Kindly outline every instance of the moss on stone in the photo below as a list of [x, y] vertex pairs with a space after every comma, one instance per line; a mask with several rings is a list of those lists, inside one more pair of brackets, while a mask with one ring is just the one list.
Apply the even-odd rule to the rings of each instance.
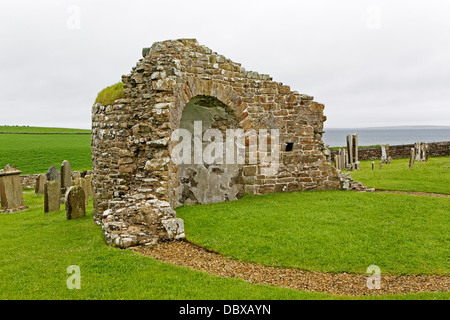
[[120, 99], [124, 97], [124, 90], [123, 83], [119, 82], [100, 91], [95, 101], [95, 103], [100, 103], [105, 106], [114, 104], [115, 100]]

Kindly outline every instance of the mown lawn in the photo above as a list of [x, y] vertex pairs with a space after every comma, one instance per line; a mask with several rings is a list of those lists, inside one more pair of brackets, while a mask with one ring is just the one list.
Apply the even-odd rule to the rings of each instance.
[[388, 165], [384, 164], [382, 169], [379, 165], [379, 161], [375, 161], [375, 170], [372, 171], [372, 160], [361, 161], [361, 170], [351, 172], [351, 176], [355, 181], [359, 181], [370, 187], [382, 190], [390, 190], [409, 191], [426, 192], [450, 194], [450, 161], [449, 157], [434, 157], [428, 159], [428, 162], [415, 162], [413, 168], [409, 168], [409, 159], [395, 159]]
[[380, 267], [383, 274], [449, 274], [450, 238], [450, 198], [422, 197], [398, 194], [364, 193], [340, 191], [317, 191], [266, 195], [260, 196], [246, 196], [237, 201], [213, 204], [184, 206], [177, 209], [177, 215], [185, 221], [186, 235], [188, 240], [217, 251], [231, 258], [267, 265], [333, 272], [365, 273], [368, 266], [373, 264]]
[[90, 133], [90, 130], [82, 129], [63, 128], [47, 127], [40, 127], [18, 126], [0, 126], [0, 132], [17, 133]]
[[[105, 246], [100, 226], [93, 223], [91, 203], [86, 217], [69, 221], [65, 220], [64, 208], [58, 213], [43, 213], [43, 196], [36, 196], [31, 189], [24, 193], [26, 204], [31, 208], [27, 211], [11, 214], [0, 214], [0, 299], [329, 299], [334, 297], [329, 295], [251, 284], [238, 279], [221, 278], [160, 262], [133, 252]], [[69, 276], [66, 269], [72, 265], [80, 266], [81, 277], [81, 289], [68, 289], [66, 283]]]
[[[25, 203], [31, 208], [27, 211], [0, 215], [0, 299], [157, 299], [161, 300], [174, 299], [219, 299], [237, 299], [242, 300], [251, 299], [385, 299], [450, 299], [450, 293], [422, 293], [403, 295], [363, 296], [355, 297], [330, 295], [312, 292], [306, 292], [249, 283], [238, 279], [222, 278], [160, 262], [151, 258], [140, 255], [131, 251], [105, 246], [100, 226], [94, 223], [92, 217], [92, 204], [90, 203], [86, 217], [70, 221], [65, 221], [63, 205], [58, 213], [43, 214], [43, 197], [34, 195], [33, 190], [25, 190], [24, 195]], [[68, 289], [66, 283], [71, 274], [67, 273], [67, 268], [72, 265], [79, 266], [81, 275], [81, 289]]]
[[6, 165], [10, 164], [21, 170], [23, 174], [28, 174], [45, 173], [50, 166], [55, 166], [59, 169], [63, 160], [69, 160], [73, 171], [80, 171], [92, 169], [90, 143], [91, 135], [86, 135], [66, 134], [62, 135], [16, 134], [0, 134], [0, 169]]

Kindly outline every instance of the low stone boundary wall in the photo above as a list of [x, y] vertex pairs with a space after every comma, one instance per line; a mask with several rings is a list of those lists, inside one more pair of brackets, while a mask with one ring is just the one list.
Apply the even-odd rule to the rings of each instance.
[[[427, 152], [429, 157], [445, 156], [449, 156], [450, 141], [445, 142], [440, 142], [428, 143], [428, 148]], [[414, 148], [414, 144], [407, 144], [403, 145], [389, 145], [389, 149], [388, 154], [392, 159], [409, 158], [410, 154], [410, 149]], [[358, 148], [358, 156], [359, 160], [377, 160], [381, 159], [381, 147], [372, 147], [370, 148]], [[338, 150], [331, 150], [332, 159], [334, 159], [334, 155], [338, 154]]]
[[29, 187], [34, 188], [36, 183], [36, 180], [39, 174], [33, 174], [29, 175], [22, 175], [20, 176], [20, 180], [22, 188]]

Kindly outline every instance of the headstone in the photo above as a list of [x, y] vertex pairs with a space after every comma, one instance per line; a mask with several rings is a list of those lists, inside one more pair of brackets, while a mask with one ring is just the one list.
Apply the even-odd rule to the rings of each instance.
[[423, 142], [417, 142], [419, 143], [415, 143], [414, 147], [415, 151], [415, 161], [417, 161], [426, 162], [428, 159], [427, 150], [429, 145]]
[[28, 207], [24, 205], [21, 183], [20, 182], [20, 175], [21, 171], [10, 165], [4, 166], [4, 168], [0, 170], [0, 188], [1, 204], [1, 208], [0, 212], [11, 213], [28, 209]]
[[63, 192], [68, 188], [71, 186], [71, 179], [72, 181], [71, 172], [71, 166], [69, 162], [70, 161], [65, 160], [62, 162], [61, 169], [61, 187]]
[[410, 156], [409, 167], [412, 168], [413, 168], [415, 157], [415, 149], [413, 148], [411, 148], [410, 152]]
[[345, 168], [347, 168], [348, 170], [349, 166], [349, 155], [347, 151], [347, 150], [344, 149], [345, 161]]
[[61, 188], [60, 183], [58, 180], [50, 180], [45, 183], [44, 192], [44, 211], [45, 213], [52, 212], [57, 212], [61, 209], [60, 208]]
[[85, 216], [86, 212], [85, 203], [85, 193], [82, 187], [78, 186], [71, 186], [66, 193], [65, 198], [65, 204], [66, 218], [67, 220], [74, 219]]
[[45, 174], [39, 174], [36, 179], [35, 188], [35, 194], [44, 194], [45, 183], [47, 182], [47, 178]]
[[73, 182], [74, 181], [79, 178], [81, 177], [81, 176], [80, 172], [76, 171], [75, 171], [73, 172], [72, 173], [72, 185], [74, 185]]
[[340, 170], [343, 170], [345, 167], [345, 151], [344, 149], [340, 149], [339, 151], [340, 157]]
[[351, 135], [347, 135], [346, 137], [347, 143], [347, 147], [349, 159], [349, 164], [353, 166], [354, 160], [353, 162], [354, 157], [353, 146], [352, 137]]
[[[359, 163], [358, 152], [358, 135], [359, 134], [355, 133], [353, 135], [353, 160], [352, 158], [353, 163]], [[361, 169], [360, 168], [358, 164], [356, 169], [356, 166], [355, 169], [357, 170]]]
[[60, 181], [61, 179], [60, 174], [57, 168], [53, 166], [51, 166], [48, 170], [46, 174], [47, 180], [47, 181], [51, 181], [55, 180]]
[[384, 144], [381, 144], [381, 162], [385, 163], [387, 162], [387, 158], [386, 147]]
[[92, 176], [88, 174], [85, 176], [86, 182], [86, 188], [85, 190], [87, 199], [88, 198], [93, 197], [92, 179]]

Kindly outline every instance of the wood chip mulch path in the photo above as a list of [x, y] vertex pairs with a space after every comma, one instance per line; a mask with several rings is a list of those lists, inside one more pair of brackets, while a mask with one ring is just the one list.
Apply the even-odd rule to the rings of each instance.
[[450, 198], [450, 194], [433, 193], [423, 192], [417, 192], [399, 191], [381, 190], [375, 190], [375, 192], [380, 193], [388, 193], [401, 194], [405, 194], [417, 196], [439, 197], [443, 197]]
[[140, 246], [129, 249], [134, 251], [174, 265], [185, 267], [222, 277], [239, 278], [248, 282], [289, 288], [306, 291], [313, 291], [331, 294], [348, 295], [407, 294], [405, 293], [449, 291], [450, 276], [426, 275], [405, 275], [401, 276], [381, 274], [381, 289], [368, 289], [367, 282], [369, 275], [340, 273], [310, 272], [294, 269], [266, 266], [229, 259], [220, 254], [186, 241], [169, 241], [150, 246]]

